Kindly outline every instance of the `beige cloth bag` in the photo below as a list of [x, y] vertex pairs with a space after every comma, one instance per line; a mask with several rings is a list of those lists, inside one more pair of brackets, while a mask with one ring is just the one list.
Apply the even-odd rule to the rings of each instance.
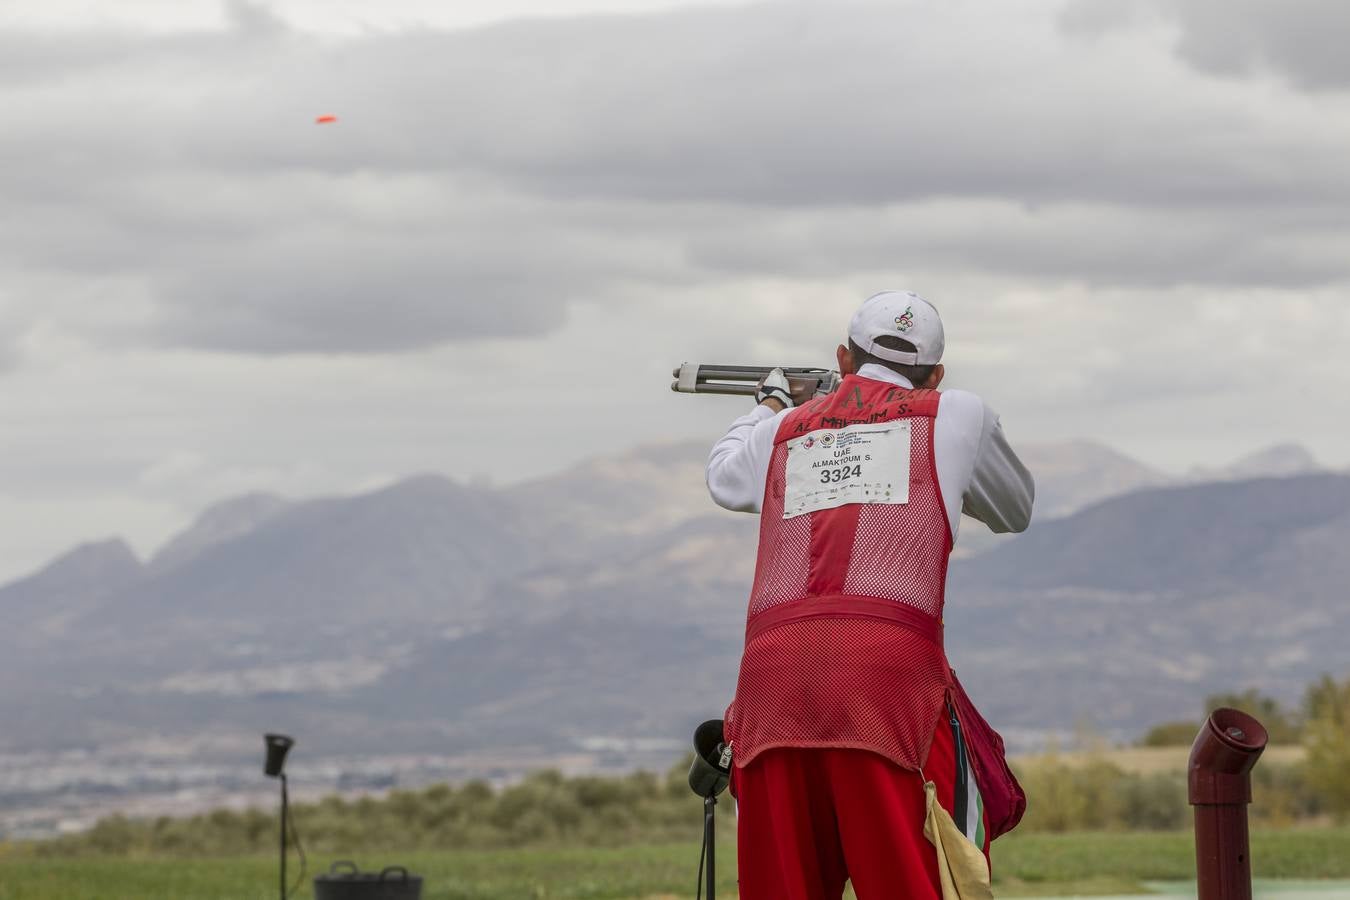
[[951, 816], [938, 802], [935, 784], [930, 781], [925, 784], [927, 811], [924, 829], [925, 836], [936, 848], [943, 900], [994, 900], [988, 864], [983, 852], [959, 830]]

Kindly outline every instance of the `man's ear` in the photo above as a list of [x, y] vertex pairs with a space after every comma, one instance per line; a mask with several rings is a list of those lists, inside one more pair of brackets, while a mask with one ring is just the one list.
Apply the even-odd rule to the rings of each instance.
[[840, 344], [837, 348], [836, 353], [836, 358], [839, 372], [841, 376], [847, 376], [855, 373], [852, 356], [847, 345]]
[[936, 389], [942, 381], [945, 375], [945, 366], [941, 364], [937, 364], [934, 368], [929, 377], [920, 387], [926, 389]]

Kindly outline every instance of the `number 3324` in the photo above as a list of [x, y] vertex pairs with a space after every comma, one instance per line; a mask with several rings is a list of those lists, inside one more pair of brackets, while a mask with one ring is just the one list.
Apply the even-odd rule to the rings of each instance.
[[856, 465], [852, 467], [846, 466], [838, 468], [827, 469], [821, 472], [820, 483], [825, 484], [841, 482], [853, 478], [857, 478], [862, 476], [861, 465]]

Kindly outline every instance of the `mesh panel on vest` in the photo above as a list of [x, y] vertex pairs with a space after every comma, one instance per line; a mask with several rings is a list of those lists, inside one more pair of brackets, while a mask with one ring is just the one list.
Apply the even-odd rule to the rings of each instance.
[[903, 505], [865, 505], [860, 508], [853, 550], [843, 588], [844, 593], [884, 598], [912, 605], [935, 617], [941, 617], [949, 546], [949, 521], [933, 473], [931, 442], [933, 419], [915, 417], [912, 421], [913, 443], [910, 503]]
[[811, 515], [805, 515], [786, 520], [782, 518], [785, 490], [787, 444], [780, 444], [775, 447], [769, 467], [769, 476], [762, 508], [759, 553], [749, 610], [751, 616], [779, 603], [800, 599], [806, 596], [809, 571], [809, 548], [811, 537]]
[[928, 639], [892, 623], [856, 618], [817, 617], [789, 623], [766, 631], [754, 639], [754, 650], [743, 657], [736, 702], [728, 714], [727, 732], [735, 741], [737, 765], [748, 765], [759, 753], [776, 746], [811, 747], [852, 747], [875, 751], [912, 770], [920, 769], [926, 758], [948, 681], [945, 658]]

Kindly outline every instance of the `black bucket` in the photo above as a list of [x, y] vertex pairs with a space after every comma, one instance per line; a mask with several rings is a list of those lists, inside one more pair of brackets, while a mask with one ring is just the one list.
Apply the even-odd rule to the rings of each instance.
[[314, 900], [420, 900], [423, 880], [421, 876], [411, 875], [406, 868], [399, 866], [387, 867], [377, 874], [360, 872], [355, 863], [348, 861], [340, 861], [332, 864], [327, 874], [316, 876], [314, 880]]

